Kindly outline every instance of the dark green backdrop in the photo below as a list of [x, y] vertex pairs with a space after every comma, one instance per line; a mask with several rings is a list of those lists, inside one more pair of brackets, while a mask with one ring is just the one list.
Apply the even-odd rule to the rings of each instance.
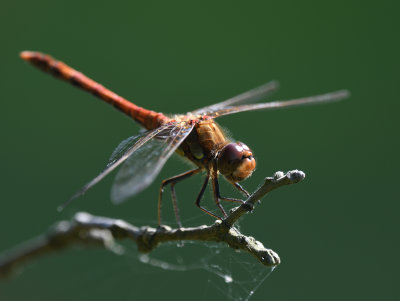
[[[242, 231], [254, 236], [281, 254], [282, 264], [258, 289], [251, 300], [398, 300], [399, 210], [398, 184], [399, 38], [398, 5], [396, 1], [201, 1], [115, 1], [106, 4], [100, 1], [2, 1], [0, 6], [1, 60], [0, 76], [1, 108], [0, 112], [1, 152], [0, 250], [5, 250], [42, 232], [57, 220], [70, 217], [78, 210], [125, 219], [138, 225], [155, 224], [157, 188], [161, 179], [185, 170], [186, 166], [176, 159], [171, 160], [152, 186], [136, 198], [118, 207], [109, 202], [110, 177], [60, 215], [54, 208], [102, 169], [109, 155], [118, 142], [138, 131], [138, 126], [92, 97], [33, 69], [18, 58], [20, 50], [41, 50], [65, 61], [129, 99], [154, 110], [170, 113], [188, 111], [229, 97], [273, 79], [281, 81], [281, 89], [275, 98], [283, 99], [311, 95], [347, 87], [353, 96], [342, 103], [269, 112], [249, 112], [226, 117], [218, 121], [228, 128], [236, 139], [246, 142], [255, 151], [258, 161], [257, 171], [244, 185], [252, 190], [276, 170], [303, 169], [307, 174], [306, 182], [276, 191], [266, 198], [258, 209], [242, 223]], [[140, 300], [147, 299], [203, 300], [206, 290], [210, 290], [205, 271], [175, 272], [149, 268], [137, 262], [135, 248], [130, 245], [128, 254], [119, 257], [102, 250], [72, 250], [36, 261], [18, 275], [0, 283], [0, 300], [109, 300]], [[200, 185], [198, 178], [178, 187], [182, 214], [190, 225], [213, 222], [202, 214], [193, 205], [194, 192]], [[171, 208], [166, 205], [166, 218], [172, 222]]]

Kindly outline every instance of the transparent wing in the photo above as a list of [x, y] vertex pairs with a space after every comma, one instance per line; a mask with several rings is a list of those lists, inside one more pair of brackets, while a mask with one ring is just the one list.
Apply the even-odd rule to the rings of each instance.
[[279, 88], [279, 83], [276, 81], [272, 81], [263, 85], [248, 91], [226, 100], [213, 105], [204, 107], [196, 110], [190, 113], [195, 115], [200, 114], [209, 114], [215, 111], [217, 111], [229, 106], [236, 104], [245, 103], [255, 102], [264, 99], [270, 95]]
[[[107, 175], [122, 163], [131, 155], [152, 139], [162, 132], [171, 127], [171, 123], [160, 127], [154, 130], [148, 131], [138, 135], [129, 138], [120, 143], [117, 148], [113, 152], [105, 169], [96, 177], [83, 187], [68, 200], [65, 203], [58, 207], [59, 212], [60, 211], [73, 200], [83, 195], [86, 191], [92, 187], [100, 181]], [[176, 124], [173, 125], [176, 126]]]
[[182, 122], [165, 128], [155, 136], [156, 137], [144, 145], [130, 156], [118, 172], [111, 190], [111, 198], [114, 203], [120, 203], [124, 201], [128, 198], [140, 192], [152, 183], [169, 157], [175, 152], [178, 147], [193, 129], [194, 125]]
[[314, 96], [285, 101], [277, 101], [266, 103], [254, 104], [238, 106], [230, 106], [214, 112], [209, 114], [210, 116], [214, 118], [230, 114], [246, 111], [258, 110], [265, 109], [273, 109], [303, 105], [320, 103], [324, 103], [341, 100], [348, 97], [350, 93], [346, 90], [341, 90], [335, 92]]

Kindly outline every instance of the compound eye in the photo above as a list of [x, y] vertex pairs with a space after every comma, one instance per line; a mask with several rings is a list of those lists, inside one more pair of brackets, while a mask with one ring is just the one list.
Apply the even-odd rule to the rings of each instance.
[[251, 151], [246, 145], [240, 142], [235, 143], [231, 143], [225, 146], [220, 152], [218, 156], [218, 169], [229, 181], [236, 182], [240, 181], [250, 176], [255, 168], [255, 160]]
[[224, 163], [231, 164], [235, 162], [233, 161], [241, 160], [243, 155], [243, 148], [241, 145], [232, 143], [225, 146], [220, 155], [220, 157], [223, 161]]

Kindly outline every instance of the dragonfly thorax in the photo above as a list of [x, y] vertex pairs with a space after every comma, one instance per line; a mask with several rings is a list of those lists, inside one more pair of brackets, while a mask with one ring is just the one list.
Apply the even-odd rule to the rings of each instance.
[[226, 145], [218, 152], [217, 157], [217, 167], [219, 172], [223, 175], [231, 182], [238, 182], [243, 180], [250, 176], [256, 167], [256, 163], [252, 153], [248, 146], [240, 142], [230, 143]]

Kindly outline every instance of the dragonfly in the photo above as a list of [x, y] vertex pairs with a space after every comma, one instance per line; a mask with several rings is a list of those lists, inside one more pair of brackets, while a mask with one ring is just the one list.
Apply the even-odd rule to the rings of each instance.
[[[127, 115], [145, 129], [141, 132], [121, 142], [112, 154], [105, 168], [97, 176], [84, 186], [59, 208], [61, 210], [73, 200], [81, 196], [119, 166], [122, 165], [117, 174], [111, 189], [111, 200], [115, 203], [120, 203], [137, 194], [149, 186], [155, 179], [166, 162], [175, 152], [191, 162], [194, 168], [186, 172], [166, 179], [161, 182], [158, 198], [158, 224], [161, 225], [161, 212], [163, 191], [166, 186], [170, 185], [173, 208], [178, 225], [182, 226], [177, 203], [175, 185], [183, 180], [200, 173], [205, 173], [203, 183], [195, 201], [196, 206], [209, 215], [217, 219], [222, 219], [227, 216], [220, 200], [241, 203], [245, 202], [240, 199], [221, 196], [219, 184], [220, 174], [236, 189], [245, 197], [251, 196], [239, 183], [251, 176], [257, 164], [252, 151], [244, 142], [232, 141], [214, 119], [227, 115], [247, 111], [284, 108], [302, 105], [332, 102], [346, 98], [350, 94], [346, 89], [320, 95], [289, 100], [258, 103], [272, 94], [278, 87], [278, 83], [273, 81], [218, 103], [195, 110], [186, 114], [178, 114], [170, 116], [141, 107], [120, 96], [76, 70], [46, 54], [30, 51], [23, 51], [20, 55], [23, 60], [42, 70], [81, 89], [85, 90]], [[213, 196], [216, 206], [222, 212], [221, 216], [207, 209], [200, 204], [209, 182], [212, 183]]]

